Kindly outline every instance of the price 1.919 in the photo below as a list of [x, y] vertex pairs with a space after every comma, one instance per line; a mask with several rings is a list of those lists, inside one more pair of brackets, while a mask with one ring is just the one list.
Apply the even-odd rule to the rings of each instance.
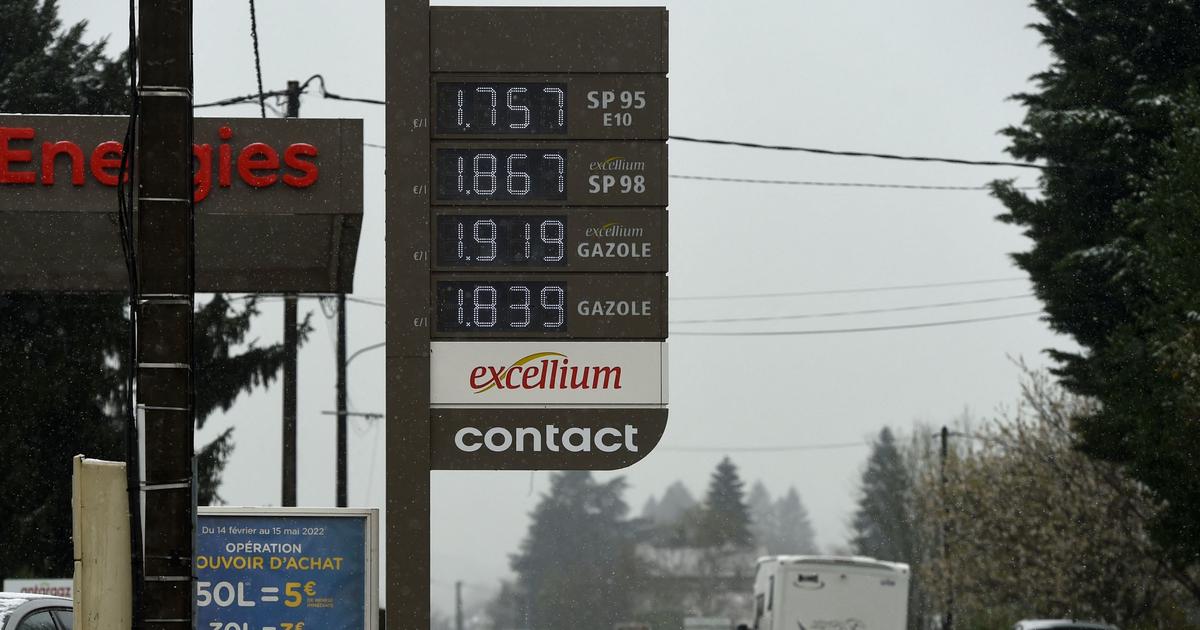
[[567, 265], [566, 247], [566, 231], [567, 217], [563, 215], [546, 216], [468, 215], [439, 215], [436, 222], [437, 260], [438, 265], [467, 267], [534, 266], [558, 267]]

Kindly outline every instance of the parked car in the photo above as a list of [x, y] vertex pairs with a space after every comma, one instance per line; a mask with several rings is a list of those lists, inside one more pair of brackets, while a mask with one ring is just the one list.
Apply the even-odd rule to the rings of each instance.
[[0, 592], [0, 630], [72, 630], [73, 624], [72, 599], [34, 594]]
[[1013, 630], [1119, 630], [1116, 626], [1100, 623], [1062, 619], [1057, 620], [1023, 620], [1018, 622], [1014, 625]]

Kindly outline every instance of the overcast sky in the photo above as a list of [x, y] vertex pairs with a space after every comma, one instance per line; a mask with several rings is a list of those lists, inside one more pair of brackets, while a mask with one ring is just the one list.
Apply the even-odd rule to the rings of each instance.
[[[1050, 61], [1028, 24], [1039, 16], [1019, 0], [852, 0], [686, 0], [666, 3], [670, 11], [670, 129], [675, 134], [841, 149], [1006, 160], [998, 130], [1021, 119], [1019, 105], [1006, 100]], [[779, 337], [671, 338], [670, 424], [659, 450], [624, 474], [631, 484], [627, 499], [634, 510], [679, 478], [699, 497], [724, 448], [861, 442], [864, 446], [834, 450], [731, 453], [747, 481], [762, 480], [775, 496], [794, 485], [807, 505], [823, 549], [843, 546], [869, 439], [886, 424], [908, 431], [916, 421], [939, 425], [965, 413], [989, 417], [1019, 393], [1014, 357], [1045, 366], [1044, 347], [1065, 345], [1036, 316], [964, 325], [880, 332]], [[994, 221], [1002, 206], [986, 193], [713, 183], [675, 179], [670, 184], [670, 288], [673, 297], [842, 289], [993, 279], [1017, 280], [932, 289], [744, 300], [673, 300], [671, 319], [779, 315], [885, 308], [1025, 295], [1030, 287], [1007, 254], [1029, 248], [1017, 229]], [[468, 605], [482, 601], [502, 578], [549, 474], [445, 472], [432, 474], [433, 604], [442, 611], [452, 611], [454, 580], [466, 580]], [[321, 72], [334, 93], [380, 99], [385, 95], [383, 1], [257, 0], [264, 84], [268, 91]], [[673, 174], [822, 181], [976, 186], [998, 177], [1037, 183], [1029, 169], [936, 165], [703, 146], [675, 142], [669, 149]], [[299, 356], [300, 505], [327, 506], [334, 504], [333, 418], [334, 376], [334, 322], [309, 298], [300, 312], [313, 311], [316, 330]], [[220, 492], [231, 505], [279, 505], [280, 386], [242, 398], [230, 412], [212, 417], [197, 439], [204, 442], [233, 425], [237, 444]], [[204, 102], [256, 92], [247, 2], [211, 0], [195, 4], [195, 99]], [[750, 324], [690, 325], [693, 330], [818, 330], [922, 323], [1039, 311], [1036, 299], [1018, 298], [963, 306]], [[384, 297], [384, 152], [365, 147], [365, 219], [357, 263], [356, 296]], [[383, 423], [355, 419], [351, 422], [350, 497], [352, 505], [384, 506]], [[61, 0], [63, 21], [90, 20], [89, 38], [110, 37], [110, 53], [125, 48], [125, 2]], [[350, 397], [354, 411], [384, 411], [384, 353], [378, 350], [356, 359], [350, 369]], [[383, 144], [383, 107], [325, 100], [312, 93], [303, 99], [302, 117], [363, 118], [366, 142]], [[350, 351], [384, 340], [382, 307], [350, 305]], [[253, 331], [262, 344], [281, 338], [282, 307], [267, 301]], [[257, 117], [256, 104], [204, 110], [203, 116]], [[426, 77], [393, 77], [411, 83]]]

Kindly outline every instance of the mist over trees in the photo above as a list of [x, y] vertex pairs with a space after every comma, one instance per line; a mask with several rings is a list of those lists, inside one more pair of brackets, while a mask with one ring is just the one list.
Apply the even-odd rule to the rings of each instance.
[[[0, 352], [6, 369], [0, 370], [0, 418], [5, 419], [0, 444], [7, 463], [0, 473], [0, 513], [10, 516], [0, 520], [0, 576], [54, 577], [72, 574], [71, 457], [77, 454], [112, 460], [125, 460], [124, 429], [127, 412], [125, 372], [130, 362], [126, 295], [0, 292]], [[122, 114], [127, 110], [128, 76], [123, 62], [105, 56], [105, 43], [84, 44], [85, 22], [63, 29], [55, 0], [0, 0], [0, 25], [20, 24], [21, 28], [6, 28], [0, 43], [0, 112], [39, 114]], [[241, 394], [270, 383], [283, 364], [282, 345], [258, 346], [247, 340], [251, 321], [258, 312], [253, 298], [236, 307], [219, 294], [196, 311], [193, 343], [196, 362], [196, 423], [199, 428], [216, 409], [228, 409]], [[219, 501], [218, 489], [224, 464], [233, 448], [231, 429], [200, 449], [197, 463], [200, 504]], [[300, 330], [302, 339], [308, 332], [307, 319]]]

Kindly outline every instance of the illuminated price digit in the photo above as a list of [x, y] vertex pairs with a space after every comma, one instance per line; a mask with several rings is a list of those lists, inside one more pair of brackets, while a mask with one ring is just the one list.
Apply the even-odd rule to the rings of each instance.
[[565, 189], [565, 180], [564, 176], [565, 168], [565, 158], [559, 154], [545, 154], [542, 159], [557, 163], [557, 193], [563, 193]]
[[[473, 296], [474, 306], [473, 319], [476, 325], [483, 328], [492, 328], [497, 322], [498, 291], [494, 287], [488, 286], [478, 286], [474, 288]], [[486, 320], [481, 316], [486, 315]]]
[[514, 104], [515, 95], [527, 92], [527, 89], [522, 87], [515, 87], [509, 89], [506, 95], [507, 103], [510, 110], [518, 112], [523, 115], [523, 121], [509, 124], [510, 129], [525, 129], [529, 127], [531, 122], [531, 116], [529, 107]]
[[[521, 153], [516, 153], [509, 156], [506, 163], [507, 171], [506, 186], [508, 194], [519, 196], [527, 195], [531, 189], [531, 178], [528, 173], [515, 170], [515, 164], [516, 160], [524, 160], [529, 156]], [[520, 180], [522, 184], [519, 188], [514, 186], [514, 181]]]
[[543, 287], [540, 293], [540, 299], [541, 307], [545, 310], [555, 312], [557, 316], [555, 321], [547, 321], [543, 323], [543, 327], [548, 328], [560, 328], [564, 322], [565, 316], [565, 290], [561, 287], [551, 286]]
[[531, 301], [531, 292], [528, 287], [520, 286], [516, 286], [509, 288], [512, 292], [521, 295], [523, 299], [518, 303], [512, 304], [509, 308], [525, 315], [521, 321], [513, 321], [510, 325], [515, 328], [525, 328], [532, 322], [532, 311], [530, 307]]
[[564, 92], [561, 88], [553, 87], [548, 87], [543, 89], [544, 93], [556, 95], [557, 99], [557, 123], [559, 127], [565, 127], [565, 96]]
[[565, 251], [565, 228], [562, 222], [555, 220], [547, 220], [542, 222], [540, 229], [540, 236], [543, 243], [557, 246], [557, 253], [550, 253], [550, 249], [547, 250], [547, 254], [543, 257], [545, 262], [557, 262], [563, 259]]
[[[488, 196], [493, 195], [497, 189], [497, 181], [498, 161], [495, 155], [487, 153], [480, 153], [475, 155], [473, 162], [474, 169], [473, 184], [474, 189], [477, 194]], [[486, 161], [488, 163], [487, 170], [481, 169], [481, 163]], [[485, 187], [481, 182], [486, 179], [489, 184]]]
[[498, 246], [497, 242], [498, 230], [496, 223], [490, 219], [475, 221], [473, 228], [474, 236], [476, 243], [485, 247], [485, 249], [490, 249], [489, 253], [480, 253], [476, 259], [481, 262], [490, 262], [496, 259], [498, 251]]
[[497, 124], [497, 114], [498, 96], [496, 90], [490, 87], [476, 87], [476, 93], [488, 94], [490, 97], [490, 125], [494, 128]]

